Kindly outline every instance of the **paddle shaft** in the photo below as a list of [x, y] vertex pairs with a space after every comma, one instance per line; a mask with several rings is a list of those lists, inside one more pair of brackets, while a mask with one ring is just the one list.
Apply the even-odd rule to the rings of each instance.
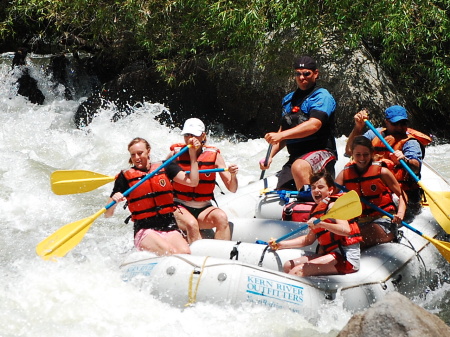
[[[394, 153], [395, 151], [391, 146], [384, 138], [380, 133], [371, 123], [371, 122], [366, 119], [365, 123], [375, 134], [383, 143], [386, 147], [391, 153]], [[419, 182], [419, 178], [417, 176], [411, 169], [403, 159], [401, 159], [400, 162], [402, 165], [407, 171], [414, 179], [417, 182]]]
[[[264, 166], [267, 166], [269, 157], [271, 153], [272, 148], [272, 144], [270, 144], [268, 148], [264, 162]], [[264, 178], [265, 172], [265, 170], [263, 170], [261, 171], [260, 180]]]
[[[278, 243], [285, 240], [294, 235], [308, 228], [308, 225], [305, 223], [300, 223], [298, 224], [303, 224], [302, 226], [295, 230], [275, 240], [276, 243]], [[315, 222], [315, 224], [317, 220], [317, 222], [320, 222], [320, 218], [319, 220], [318, 218]]]
[[[37, 254], [43, 258], [46, 259], [52, 258], [56, 256], [63, 256], [77, 245], [82, 239], [91, 225], [101, 214], [105, 213], [107, 209], [111, 208], [117, 202], [113, 200], [107, 205], [93, 215], [89, 217], [64, 226], [42, 241], [37, 245], [36, 250]], [[137, 183], [128, 189], [123, 193], [124, 197], [128, 195], [137, 188], [145, 181], [152, 177], [162, 169], [168, 165], [181, 154], [188, 150], [191, 145], [188, 145], [166, 161], [155, 170], [148, 174]]]
[[[335, 204], [328, 210], [326, 214], [315, 220], [314, 219], [314, 224], [318, 224], [319, 222], [328, 218], [339, 218], [347, 220], [357, 217], [361, 214], [361, 206], [356, 191], [352, 191], [345, 194], [336, 200]], [[302, 231], [309, 226], [305, 223], [300, 223], [304, 225], [295, 230], [275, 240], [276, 244], [277, 243], [286, 239]]]
[[[191, 147], [191, 145], [187, 145], [189, 146], [184, 147], [176, 154], [167, 160], [165, 162], [152, 172], [148, 174], [137, 183], [125, 191], [123, 194], [124, 198], [130, 194], [143, 183], [155, 175], [162, 169], [169, 165], [172, 161], [185, 152]], [[113, 200], [109, 203], [105, 207], [106, 210], [112, 207], [112, 206], [117, 202]]]
[[[384, 210], [360, 196], [360, 200], [365, 204], [373, 209], [374, 209], [387, 216], [392, 219], [394, 218], [394, 215]], [[423, 236], [423, 233], [416, 229], [417, 228], [412, 227], [407, 223], [404, 221], [402, 221], [402, 225], [403, 225], [417, 234]], [[349, 192], [347, 191], [349, 191], [346, 187], [341, 185], [337, 183], [334, 184], [343, 191]]]
[[[410, 175], [422, 189], [429, 198], [429, 202], [430, 208], [433, 214], [437, 221], [447, 234], [450, 234], [450, 211], [443, 206], [448, 204], [450, 200], [433, 192], [428, 190], [413, 171], [409, 167], [404, 160], [399, 160], [402, 165]], [[369, 121], [365, 120], [366, 125], [370, 128], [383, 143], [390, 152], [394, 153], [393, 149], [390, 145]]]
[[[404, 221], [401, 221], [402, 225], [419, 235], [434, 245], [436, 248], [447, 261], [450, 262], [450, 243], [434, 239], [424, 234]], [[392, 219], [394, 218], [394, 216], [370, 202], [364, 198], [360, 196], [360, 200], [367, 205]], [[336, 183], [334, 184], [343, 191], [349, 191], [346, 187]]]

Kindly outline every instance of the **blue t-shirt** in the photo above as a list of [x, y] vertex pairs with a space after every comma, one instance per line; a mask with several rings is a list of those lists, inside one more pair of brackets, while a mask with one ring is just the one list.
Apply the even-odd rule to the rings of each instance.
[[[322, 127], [315, 133], [307, 137], [287, 140], [286, 144], [289, 154], [295, 158], [312, 151], [323, 150], [328, 150], [337, 156], [336, 146], [334, 136], [334, 128], [335, 126], [334, 115], [336, 103], [332, 95], [325, 88], [312, 88], [306, 92], [299, 89], [286, 95], [282, 101], [282, 130], [290, 129], [311, 118], [318, 118], [322, 123]], [[299, 112], [293, 112], [293, 108], [297, 106], [299, 108]]]

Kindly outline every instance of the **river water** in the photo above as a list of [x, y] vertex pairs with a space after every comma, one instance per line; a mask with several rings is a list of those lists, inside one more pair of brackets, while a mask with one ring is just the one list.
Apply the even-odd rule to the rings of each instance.
[[[0, 58], [0, 247], [0, 337], [34, 336], [97, 337], [122, 336], [289, 336], [335, 336], [352, 316], [337, 306], [324, 312], [322, 320], [316, 325], [310, 324], [294, 313], [266, 308], [243, 306], [238, 308], [201, 304], [181, 310], [162, 303], [121, 280], [119, 265], [133, 249], [131, 224], [125, 225], [122, 220], [127, 216], [127, 211], [118, 208], [114, 217], [109, 219], [99, 218], [95, 221], [81, 243], [65, 257], [56, 262], [44, 261], [35, 254], [37, 244], [62, 226], [92, 215], [105, 206], [112, 186], [108, 184], [89, 193], [58, 196], [51, 191], [49, 177], [53, 171], [81, 169], [113, 176], [127, 166], [127, 144], [135, 136], [145, 137], [152, 144], [152, 160], [162, 159], [168, 154], [170, 144], [183, 140], [178, 129], [160, 125], [154, 118], [166, 108], [158, 103], [147, 103], [135, 109], [135, 113], [114, 123], [109, 120], [116, 110], [112, 104], [84, 130], [77, 130], [71, 118], [82, 100], [65, 101], [63, 88], [53, 88], [45, 74], [39, 58], [28, 59], [31, 73], [37, 79], [46, 99], [43, 106], [31, 105], [24, 97], [17, 96], [16, 75], [10, 71], [12, 54], [2, 54]], [[228, 163], [237, 163], [240, 167], [239, 180], [241, 187], [260, 178], [258, 160], [266, 155], [267, 145], [263, 139], [237, 141], [238, 137], [221, 137], [219, 131], [209, 136], [209, 143], [219, 147]], [[430, 290], [427, 295], [414, 299], [416, 303], [437, 314], [450, 324], [450, 310], [447, 305], [450, 295], [448, 283]], [[431, 146], [427, 151], [427, 161], [449, 179], [450, 144]], [[278, 160], [266, 174], [274, 173], [285, 159], [280, 153]], [[345, 136], [337, 140], [342, 147], [345, 141]]]

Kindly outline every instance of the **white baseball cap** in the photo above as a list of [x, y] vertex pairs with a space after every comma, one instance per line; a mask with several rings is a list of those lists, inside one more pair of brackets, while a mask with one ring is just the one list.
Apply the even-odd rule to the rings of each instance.
[[195, 136], [201, 136], [204, 131], [205, 133], [205, 126], [203, 122], [200, 119], [196, 118], [190, 118], [185, 121], [183, 129], [181, 133], [183, 135], [187, 134], [191, 134]]

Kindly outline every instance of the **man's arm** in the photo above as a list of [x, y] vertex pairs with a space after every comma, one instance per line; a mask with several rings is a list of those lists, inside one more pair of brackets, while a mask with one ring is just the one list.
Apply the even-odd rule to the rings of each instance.
[[268, 133], [265, 137], [266, 141], [270, 144], [275, 145], [285, 140], [301, 138], [305, 138], [317, 132], [322, 126], [322, 122], [318, 119], [314, 118], [310, 118], [310, 119], [290, 129], [285, 130], [274, 133]]

